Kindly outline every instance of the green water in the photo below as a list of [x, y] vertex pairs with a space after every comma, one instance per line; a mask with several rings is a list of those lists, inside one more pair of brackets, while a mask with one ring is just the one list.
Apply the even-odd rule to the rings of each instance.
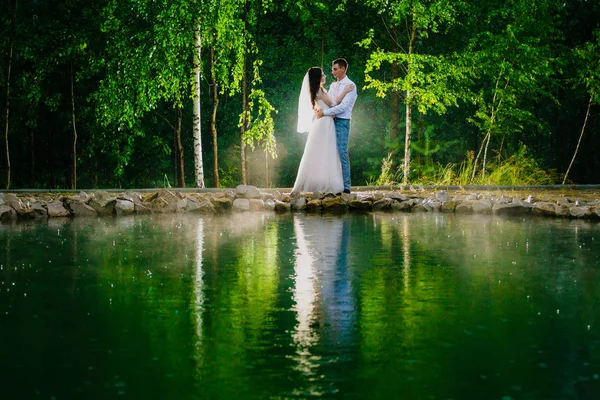
[[600, 224], [580, 221], [421, 214], [387, 214], [328, 216], [247, 214], [222, 217], [179, 215], [0, 224], [0, 399], [282, 399], [286, 398], [403, 399], [600, 399]]

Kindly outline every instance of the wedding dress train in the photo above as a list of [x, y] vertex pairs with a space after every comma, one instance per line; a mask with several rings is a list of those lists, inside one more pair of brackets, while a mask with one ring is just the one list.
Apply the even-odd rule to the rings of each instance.
[[[334, 121], [332, 117], [325, 116], [314, 120], [309, 133], [295, 183], [292, 192], [314, 192], [318, 191], [328, 193], [341, 193], [344, 186], [340, 159], [337, 147]], [[317, 100], [318, 106], [324, 109], [330, 108], [321, 100]]]

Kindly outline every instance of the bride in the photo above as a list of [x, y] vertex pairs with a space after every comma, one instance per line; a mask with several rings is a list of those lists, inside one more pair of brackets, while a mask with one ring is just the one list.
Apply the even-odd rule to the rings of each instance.
[[331, 99], [327, 92], [322, 86], [325, 82], [326, 78], [321, 68], [311, 67], [304, 77], [299, 100], [297, 132], [309, 132], [303, 155], [300, 163], [296, 180], [292, 190], [292, 194], [297, 194], [301, 192], [312, 192], [341, 193], [344, 187], [339, 154], [337, 148], [335, 129], [333, 117], [327, 116], [316, 119], [312, 109], [326, 109], [340, 103], [346, 94], [354, 89], [354, 85], [347, 85], [336, 99]]

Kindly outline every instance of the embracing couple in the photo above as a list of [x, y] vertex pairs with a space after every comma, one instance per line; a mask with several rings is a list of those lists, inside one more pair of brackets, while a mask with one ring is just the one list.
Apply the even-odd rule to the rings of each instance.
[[304, 78], [299, 99], [297, 132], [309, 132], [307, 140], [292, 193], [297, 194], [301, 192], [350, 193], [350, 166], [348, 152], [348, 142], [352, 109], [357, 97], [356, 85], [347, 77], [348, 63], [344, 58], [333, 60], [332, 67], [332, 73], [337, 81], [331, 84], [328, 92], [323, 86], [327, 78], [322, 69], [317, 67], [310, 68]]

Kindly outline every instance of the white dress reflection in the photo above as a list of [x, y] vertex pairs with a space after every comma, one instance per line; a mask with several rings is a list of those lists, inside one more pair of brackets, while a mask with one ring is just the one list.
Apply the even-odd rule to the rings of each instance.
[[[292, 335], [296, 351], [292, 358], [296, 361], [296, 369], [307, 376], [314, 384], [308, 388], [302, 388], [303, 394], [320, 395], [325, 388], [320, 388], [317, 382], [319, 374], [318, 368], [322, 363], [321, 357], [314, 355], [311, 349], [318, 344], [327, 346], [331, 344], [336, 346], [343, 345], [354, 325], [354, 303], [351, 293], [347, 265], [348, 219], [334, 216], [328, 217], [296, 215], [294, 219], [294, 228], [297, 244], [294, 269], [295, 281], [293, 292], [297, 322]], [[329, 337], [323, 337], [323, 332], [327, 332]], [[328, 327], [324, 331], [323, 326]]]

